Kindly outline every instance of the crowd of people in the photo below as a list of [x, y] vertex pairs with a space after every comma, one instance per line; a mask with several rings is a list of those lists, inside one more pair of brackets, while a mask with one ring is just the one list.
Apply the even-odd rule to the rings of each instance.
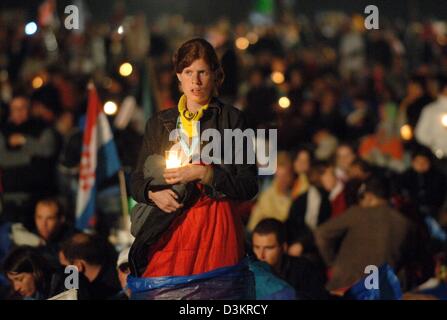
[[[255, 279], [262, 283], [265, 269], [281, 286], [283, 295], [272, 295], [267, 285], [257, 297], [312, 299], [340, 299], [351, 286], [365, 276], [365, 266], [389, 264], [393, 269], [407, 298], [445, 298], [447, 222], [447, 38], [432, 21], [412, 22], [406, 25], [386, 21], [380, 30], [365, 30], [356, 16], [337, 15], [312, 18], [296, 17], [286, 11], [274, 25], [258, 25], [249, 21], [233, 25], [225, 18], [206, 26], [192, 24], [178, 16], [165, 16], [148, 24], [143, 14], [126, 16], [116, 12], [108, 23], [89, 23], [81, 33], [63, 29], [56, 15], [39, 23], [38, 33], [25, 34], [23, 16], [13, 11], [16, 19], [0, 19], [0, 260], [1, 264], [0, 299], [48, 299], [64, 290], [65, 281], [64, 266], [75, 265], [80, 273], [78, 299], [126, 299], [131, 295], [125, 279], [129, 273], [128, 249], [109, 241], [112, 230], [121, 226], [122, 209], [117, 176], [100, 184], [94, 230], [76, 230], [75, 213], [83, 132], [87, 102], [87, 81], [93, 80], [103, 101], [115, 101], [121, 107], [126, 98], [133, 96], [136, 106], [124, 124], [113, 114], [108, 115], [126, 179], [136, 167], [147, 118], [159, 111], [177, 106], [180, 94], [171, 59], [177, 45], [195, 36], [206, 38], [218, 53], [225, 76], [219, 94], [222, 100], [239, 108], [253, 129], [278, 129], [277, 169], [274, 176], [259, 176], [260, 192], [254, 199], [238, 206], [247, 230], [246, 245], [252, 257]], [[132, 65], [131, 74], [124, 75], [119, 69], [125, 61]], [[438, 297], [432, 290], [445, 288]]]

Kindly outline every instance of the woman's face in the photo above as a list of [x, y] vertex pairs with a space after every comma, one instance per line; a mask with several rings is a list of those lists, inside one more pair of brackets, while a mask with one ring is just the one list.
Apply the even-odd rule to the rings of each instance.
[[33, 275], [32, 273], [24, 272], [22, 273], [9, 273], [7, 274], [8, 278], [11, 282], [14, 290], [16, 292], [22, 297], [30, 297], [34, 295], [36, 291], [36, 287]]
[[299, 174], [306, 173], [309, 171], [310, 167], [310, 156], [308, 152], [306, 151], [302, 151], [297, 154], [297, 155], [294, 162], [294, 167], [295, 173]]
[[349, 168], [352, 163], [355, 159], [355, 155], [352, 150], [348, 147], [342, 145], [337, 148], [336, 155], [336, 166], [345, 171], [348, 171]]
[[214, 75], [209, 66], [203, 59], [197, 59], [189, 67], [184, 68], [182, 72], [177, 74], [177, 76], [180, 82], [182, 90], [187, 98], [188, 107], [199, 107], [205, 105], [210, 99], [214, 86]]

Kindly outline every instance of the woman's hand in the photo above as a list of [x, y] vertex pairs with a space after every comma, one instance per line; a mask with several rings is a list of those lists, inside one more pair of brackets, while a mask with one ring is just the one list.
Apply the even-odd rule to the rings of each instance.
[[189, 182], [198, 180], [203, 182], [203, 180], [207, 174], [208, 170], [211, 170], [208, 166], [189, 164], [178, 168], [170, 169], [165, 169], [163, 176], [168, 184], [177, 184], [179, 183], [184, 184]]
[[149, 191], [149, 197], [156, 205], [159, 208], [165, 212], [170, 213], [174, 212], [178, 209], [182, 207], [184, 205], [177, 202], [178, 198], [177, 194], [172, 190], [170, 189], [166, 189], [159, 191], [155, 192]]

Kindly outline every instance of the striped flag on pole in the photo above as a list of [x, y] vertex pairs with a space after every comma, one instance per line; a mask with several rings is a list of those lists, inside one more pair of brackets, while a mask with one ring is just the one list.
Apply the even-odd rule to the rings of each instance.
[[78, 190], [76, 206], [76, 226], [81, 230], [86, 228], [92, 226], [95, 209], [96, 187], [101, 181], [114, 175], [118, 172], [121, 167], [109, 122], [102, 110], [102, 105], [96, 90], [93, 84], [89, 84], [87, 113], [83, 139]]

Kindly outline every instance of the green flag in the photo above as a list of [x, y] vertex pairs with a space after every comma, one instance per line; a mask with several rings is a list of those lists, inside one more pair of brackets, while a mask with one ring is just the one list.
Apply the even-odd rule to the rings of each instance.
[[274, 0], [257, 0], [255, 6], [255, 11], [256, 11], [263, 14], [269, 15], [273, 14], [274, 8]]
[[138, 203], [131, 197], [128, 197], [128, 204], [129, 212], [131, 212], [132, 208]]

